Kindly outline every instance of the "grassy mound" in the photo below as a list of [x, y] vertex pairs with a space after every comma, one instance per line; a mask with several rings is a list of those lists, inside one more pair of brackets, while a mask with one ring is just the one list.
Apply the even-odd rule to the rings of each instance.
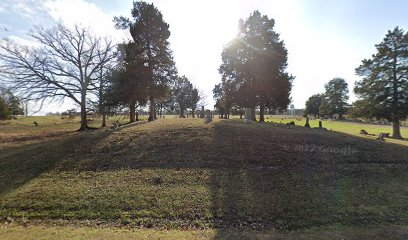
[[256, 229], [270, 228], [293, 229], [334, 224], [361, 226], [372, 224], [406, 224], [408, 220], [408, 171], [407, 166], [408, 147], [369, 140], [338, 133], [303, 128], [287, 129], [284, 125], [262, 124], [244, 124], [239, 121], [229, 120], [206, 124], [200, 119], [166, 119], [153, 122], [126, 126], [115, 130], [104, 130], [68, 134], [49, 140], [9, 147], [0, 150], [0, 218], [4, 221], [45, 221], [91, 222], [98, 224], [175, 228], [236, 227]]

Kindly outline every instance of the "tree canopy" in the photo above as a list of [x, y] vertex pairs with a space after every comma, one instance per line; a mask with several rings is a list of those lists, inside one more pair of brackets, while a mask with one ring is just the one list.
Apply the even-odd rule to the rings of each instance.
[[344, 79], [340, 78], [335, 78], [331, 80], [325, 85], [326, 92], [325, 90], [324, 98], [325, 97], [330, 109], [330, 115], [337, 114], [338, 114], [340, 119], [342, 119], [344, 114], [347, 112], [348, 108], [348, 104], [347, 102], [349, 98], [348, 93], [349, 92], [347, 83]]
[[248, 19], [239, 21], [239, 33], [224, 49], [222, 53], [222, 63], [219, 69], [222, 79], [221, 85], [217, 87], [216, 106], [221, 107], [228, 114], [234, 104], [243, 107], [248, 107], [253, 109], [253, 118], [255, 118], [255, 107], [259, 105], [260, 111], [260, 121], [264, 121], [264, 114], [265, 108], [276, 110], [286, 109], [290, 101], [290, 94], [292, 86], [293, 77], [286, 72], [287, 64], [287, 52], [284, 43], [274, 29], [275, 21], [260, 13], [259, 11], [254, 11]]
[[114, 57], [114, 46], [110, 40], [106, 39], [102, 39], [91, 34], [88, 29], [77, 26], [72, 30], [62, 25], [59, 25], [49, 29], [45, 29], [41, 27], [37, 27], [30, 35], [40, 46], [35, 48], [20, 45], [14, 42], [8, 41], [4, 44], [0, 46], [0, 55], [1, 69], [0, 76], [17, 94], [25, 99], [44, 100], [62, 100], [68, 97], [81, 107], [81, 125], [80, 130], [84, 130], [88, 128], [86, 118], [88, 92], [95, 89], [95, 83], [98, 79], [97, 74], [101, 67], [108, 62]]
[[320, 115], [319, 114], [319, 110], [322, 102], [322, 98], [324, 98], [325, 97], [321, 94], [316, 94], [309, 97], [310, 98], [306, 101], [305, 105], [306, 105], [305, 113], [308, 114], [312, 114], [316, 116]]
[[154, 120], [156, 117], [156, 99], [165, 95], [172, 81], [176, 79], [177, 72], [168, 40], [170, 36], [169, 26], [164, 20], [160, 11], [152, 4], [141, 1], [137, 1], [133, 3], [133, 7], [131, 11], [132, 19], [126, 18], [121, 16], [113, 18], [117, 28], [125, 29], [129, 29], [131, 35], [133, 40], [134, 47], [133, 58], [137, 60], [144, 68], [138, 68], [138, 73], [143, 72], [143, 79], [146, 83], [146, 89], [149, 97], [150, 105], [150, 109], [149, 120]]
[[356, 82], [354, 90], [358, 97], [366, 103], [371, 104], [359, 104], [367, 110], [359, 112], [365, 112], [367, 116], [373, 116], [387, 119], [393, 122], [393, 138], [401, 138], [400, 127], [400, 120], [406, 118], [408, 114], [408, 34], [398, 27], [396, 27], [388, 32], [382, 42], [376, 45], [377, 52], [369, 59], [364, 59], [361, 64], [356, 70], [356, 74], [363, 78]]

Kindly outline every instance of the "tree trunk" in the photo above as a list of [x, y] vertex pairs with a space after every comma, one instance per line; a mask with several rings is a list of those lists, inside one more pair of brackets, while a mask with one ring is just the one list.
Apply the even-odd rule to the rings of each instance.
[[136, 119], [134, 120], [139, 121], [141, 121], [139, 119], [139, 115], [137, 111], [135, 113]]
[[101, 127], [106, 127], [106, 110], [104, 109], [102, 113], [102, 123]]
[[153, 111], [154, 115], [153, 113], [154, 119], [154, 120], [158, 119], [157, 116], [157, 108], [155, 100], [153, 98], [154, 106]]
[[185, 118], [184, 112], [184, 108], [182, 106], [180, 109], [180, 117]]
[[106, 127], [106, 115], [104, 101], [104, 95], [103, 80], [102, 75], [103, 77], [103, 64], [100, 69], [99, 87], [99, 113], [102, 114], [102, 123], [101, 127]]
[[86, 93], [84, 92], [82, 92], [81, 97], [81, 125], [79, 131], [83, 131], [87, 129], [88, 129], [87, 121], [86, 104]]
[[393, 121], [392, 119], [393, 127], [393, 138], [396, 139], [402, 139], [401, 133], [400, 130], [400, 118], [398, 114], [393, 114]]
[[136, 122], [135, 121], [135, 111], [136, 105], [135, 101], [131, 100], [129, 104], [129, 111], [130, 123]]
[[243, 111], [240, 109], [239, 113], [240, 115], [240, 119], [242, 119], [243, 115]]
[[195, 110], [196, 109], [192, 108], [192, 118], [195, 118]]
[[164, 117], [163, 116], [162, 114], [163, 104], [161, 101], [159, 104], [159, 110], [158, 108], [160, 118]]
[[264, 104], [261, 103], [260, 106], [260, 117], [259, 122], [265, 122], [264, 117], [265, 108]]
[[149, 115], [148, 120], [149, 122], [154, 120], [155, 102], [153, 96], [150, 96], [150, 104]]

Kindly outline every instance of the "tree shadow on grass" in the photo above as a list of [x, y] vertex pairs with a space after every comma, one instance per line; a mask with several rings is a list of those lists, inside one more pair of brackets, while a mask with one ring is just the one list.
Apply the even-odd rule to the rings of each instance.
[[[256, 124], [246, 125], [236, 121], [222, 121], [206, 125], [189, 120], [173, 121], [168, 119], [139, 126], [129, 125], [119, 129], [76, 134], [69, 138], [14, 148], [0, 153], [0, 196], [14, 190], [42, 174], [50, 171], [82, 173], [91, 179], [98, 176], [89, 172], [107, 173], [125, 170], [141, 170], [152, 169], [152, 176], [139, 174], [134, 171], [118, 177], [121, 181], [113, 181], [110, 174], [88, 197], [92, 200], [86, 199], [88, 205], [75, 206], [65, 211], [97, 211], [106, 215], [107, 219], [132, 211], [132, 217], [177, 219], [192, 225], [193, 221], [219, 228], [218, 238], [222, 238], [229, 229], [259, 229], [272, 228], [288, 230], [336, 223], [361, 225], [382, 222], [406, 222], [408, 213], [405, 209], [408, 193], [403, 184], [408, 180], [406, 162], [408, 148], [397, 145], [375, 142], [347, 135], [301, 128], [288, 129], [267, 124]], [[130, 182], [148, 186], [142, 189], [151, 191], [126, 193], [136, 188]], [[344, 153], [340, 150], [349, 147], [357, 148], [355, 152]], [[109, 201], [98, 199], [91, 194], [107, 197]], [[129, 205], [145, 196], [136, 207]], [[124, 189], [109, 184], [125, 184]], [[66, 213], [55, 210], [56, 217]], [[117, 196], [132, 198], [127, 202]], [[110, 209], [114, 209], [117, 213], [109, 215]], [[170, 175], [160, 175], [170, 169]], [[198, 192], [201, 187], [209, 191]], [[95, 212], [86, 216], [99, 216]], [[110, 187], [112, 191], [101, 192]], [[63, 201], [73, 201], [69, 197]], [[122, 195], [115, 195], [120, 190]], [[206, 171], [209, 179], [204, 176]]]
[[345, 134], [300, 128], [290, 129], [268, 125], [259, 125], [243, 126], [239, 123], [224, 122], [224, 126], [214, 127], [214, 149], [222, 156], [227, 156], [224, 169], [214, 169], [212, 177], [212, 211], [215, 224], [219, 229], [216, 239], [223, 239], [229, 236], [247, 238], [245, 234], [229, 234], [236, 229], [253, 230], [274, 229], [292, 230], [334, 224], [341, 224], [355, 226], [364, 226], [381, 223], [408, 223], [406, 205], [408, 189], [403, 185], [408, 179], [408, 158], [407, 160], [408, 148], [399, 145], [367, 140]]

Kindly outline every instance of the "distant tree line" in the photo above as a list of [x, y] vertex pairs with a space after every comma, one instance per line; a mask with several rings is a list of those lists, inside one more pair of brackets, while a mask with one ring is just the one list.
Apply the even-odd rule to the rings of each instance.
[[340, 118], [347, 112], [354, 118], [381, 119], [385, 119], [392, 122], [393, 130], [392, 138], [401, 139], [400, 122], [408, 117], [408, 33], [396, 26], [393, 30], [389, 30], [382, 42], [376, 45], [377, 52], [369, 59], [364, 59], [359, 67], [356, 68], [356, 74], [362, 78], [355, 83], [354, 91], [359, 98], [350, 107], [346, 103], [348, 99], [347, 92], [347, 84], [344, 80], [334, 79], [326, 86], [326, 93], [314, 95], [309, 98], [306, 103], [306, 113], [321, 116], [339, 114]]
[[342, 78], [334, 78], [328, 82], [325, 86], [325, 93], [312, 95], [306, 102], [305, 114], [311, 114], [317, 117], [332, 117], [337, 114], [339, 119], [343, 119], [344, 115], [348, 112], [349, 105], [347, 102], [349, 98], [348, 92], [349, 94], [348, 86], [347, 82]]

